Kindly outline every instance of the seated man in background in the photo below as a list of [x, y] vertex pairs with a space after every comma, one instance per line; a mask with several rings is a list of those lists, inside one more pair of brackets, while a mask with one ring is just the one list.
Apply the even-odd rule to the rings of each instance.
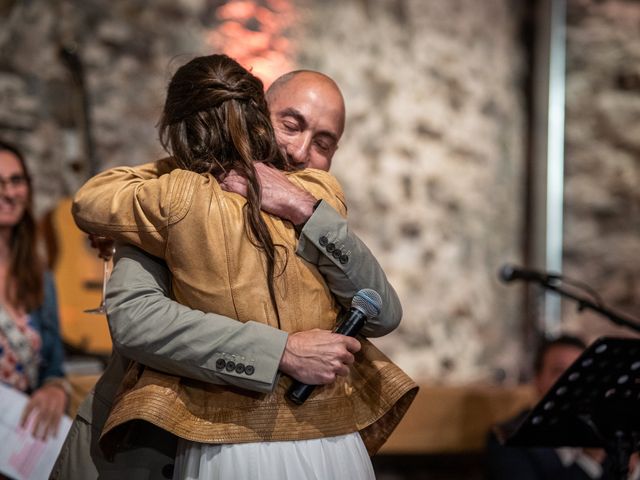
[[[609, 461], [604, 450], [595, 448], [522, 448], [501, 446], [494, 431], [490, 432], [487, 447], [488, 480], [603, 480], [613, 478], [609, 472]], [[546, 394], [560, 377], [582, 353], [587, 347], [580, 338], [568, 335], [563, 335], [555, 339], [544, 341], [538, 349], [534, 362], [534, 384], [539, 400]], [[508, 436], [515, 431], [527, 416], [530, 410], [525, 410], [512, 419], [496, 427]], [[640, 472], [636, 471], [629, 478], [637, 479]]]

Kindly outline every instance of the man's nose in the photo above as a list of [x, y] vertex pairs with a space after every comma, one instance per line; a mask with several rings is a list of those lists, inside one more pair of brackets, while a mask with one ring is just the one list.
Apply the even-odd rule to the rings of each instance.
[[300, 135], [297, 139], [289, 144], [287, 152], [292, 162], [297, 166], [301, 168], [305, 168], [309, 162], [309, 158], [311, 142], [311, 135]]

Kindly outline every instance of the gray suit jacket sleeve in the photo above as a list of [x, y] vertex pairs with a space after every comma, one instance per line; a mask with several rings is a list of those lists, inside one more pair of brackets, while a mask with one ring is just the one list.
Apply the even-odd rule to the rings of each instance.
[[[164, 262], [133, 247], [124, 245], [118, 247], [117, 261], [108, 284], [106, 298], [109, 325], [115, 349], [126, 357], [163, 372], [195, 379], [210, 383], [232, 385], [251, 390], [263, 392], [271, 391], [276, 384], [278, 368], [287, 340], [286, 332], [255, 322], [242, 323], [224, 316], [191, 309], [170, 299], [170, 273]], [[242, 363], [245, 368], [230, 368]]]
[[317, 266], [332, 292], [345, 308], [350, 307], [352, 298], [360, 289], [369, 288], [379, 293], [382, 299], [382, 310], [378, 318], [370, 320], [361, 331], [364, 336], [379, 337], [391, 332], [399, 325], [402, 315], [402, 309], [398, 296], [388, 281], [384, 272], [372, 253], [366, 246], [348, 227], [347, 221], [326, 202], [322, 201], [302, 229], [298, 243], [297, 254], [309, 262]]

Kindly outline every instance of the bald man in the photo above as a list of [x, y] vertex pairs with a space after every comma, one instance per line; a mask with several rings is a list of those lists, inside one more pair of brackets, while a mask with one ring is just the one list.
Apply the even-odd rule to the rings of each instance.
[[275, 81], [268, 90], [266, 96], [271, 113], [271, 118], [279, 145], [292, 163], [301, 168], [313, 168], [328, 171], [344, 129], [345, 117], [344, 101], [341, 92], [333, 80], [326, 76], [317, 72], [303, 71], [295, 71], [284, 75]]
[[[151, 425], [140, 426], [125, 453], [107, 461], [98, 447], [97, 440], [117, 390], [131, 360], [164, 372], [211, 383], [232, 385], [257, 392], [272, 391], [280, 371], [305, 383], [321, 385], [332, 383], [338, 375], [346, 375], [351, 356], [344, 336], [327, 331], [315, 330], [290, 334], [257, 322], [241, 323], [220, 315], [192, 310], [170, 299], [170, 275], [164, 263], [133, 247], [123, 245], [117, 253], [118, 259], [108, 286], [107, 301], [114, 351], [111, 361], [92, 393], [82, 405], [52, 474], [52, 478], [97, 478], [105, 472], [126, 473], [127, 478], [170, 478], [175, 458], [175, 438]], [[255, 168], [262, 184], [262, 210], [294, 223], [299, 234], [297, 255], [316, 266], [339, 303], [347, 309], [355, 293], [363, 288], [372, 288], [381, 295], [383, 307], [379, 317], [368, 322], [361, 333], [367, 336], [381, 336], [395, 329], [400, 322], [402, 311], [397, 295], [372, 253], [349, 229], [346, 220], [326, 202], [319, 202], [307, 192], [292, 184], [282, 172], [258, 163]], [[278, 144], [291, 163], [299, 168], [329, 169], [345, 124], [344, 100], [336, 83], [322, 73], [302, 70], [286, 74], [274, 82], [266, 94]], [[241, 353], [254, 361], [252, 375], [218, 368], [215, 350]], [[231, 171], [221, 183], [222, 188], [246, 196], [246, 184], [242, 177]]]

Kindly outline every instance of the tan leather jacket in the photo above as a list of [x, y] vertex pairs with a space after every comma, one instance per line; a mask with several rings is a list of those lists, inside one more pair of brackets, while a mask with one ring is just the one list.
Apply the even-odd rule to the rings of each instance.
[[[279, 252], [276, 285], [277, 312], [273, 309], [266, 285], [262, 254], [248, 241], [243, 222], [244, 198], [221, 190], [214, 177], [181, 170], [171, 170], [170, 163], [164, 161], [135, 169], [125, 168], [111, 170], [92, 179], [76, 195], [73, 212], [80, 227], [92, 232], [105, 232], [165, 259], [173, 275], [173, 291], [177, 300], [188, 306], [229, 316], [243, 322], [251, 320], [279, 327], [288, 332], [317, 328], [332, 329], [339, 309], [316, 268], [295, 255], [296, 241], [295, 231], [289, 223], [267, 214], [263, 215]], [[137, 365], [128, 372], [104, 429], [104, 440], [117, 440], [117, 427], [133, 420], [146, 420], [188, 440], [215, 443], [309, 439], [360, 431], [370, 451], [375, 451], [386, 439], [408, 407], [416, 392], [415, 384], [366, 339], [350, 375], [317, 390], [303, 406], [291, 405], [283, 396], [292, 380], [282, 377], [272, 393], [258, 394], [231, 387], [206, 384], [162, 373]], [[346, 214], [341, 188], [333, 177], [326, 172], [308, 170], [288, 175], [289, 179], [328, 202], [341, 213]], [[222, 368], [237, 368], [249, 376], [258, 368], [253, 359], [229, 357]]]

